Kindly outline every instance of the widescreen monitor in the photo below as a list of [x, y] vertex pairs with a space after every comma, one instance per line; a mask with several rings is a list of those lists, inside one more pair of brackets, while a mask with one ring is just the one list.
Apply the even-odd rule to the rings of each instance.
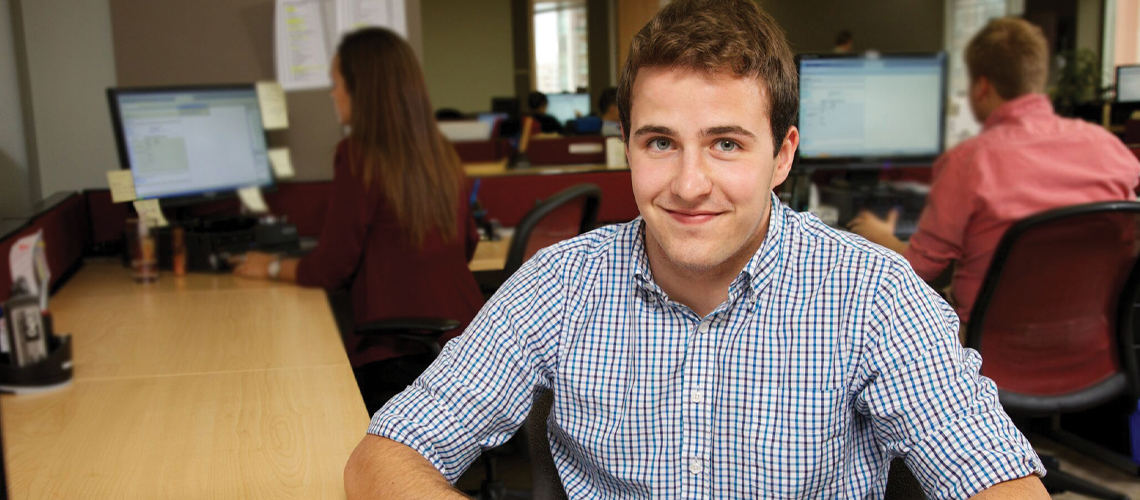
[[806, 54], [798, 57], [800, 92], [799, 100], [800, 164], [805, 166], [882, 167], [894, 164], [927, 164], [943, 151], [944, 109], [946, 98], [946, 58], [944, 53], [868, 55]]
[[556, 118], [560, 123], [565, 124], [568, 120], [573, 120], [579, 117], [589, 115], [591, 111], [590, 95], [585, 93], [577, 94], [551, 94], [547, 95], [548, 101], [547, 114]]
[[1117, 102], [1126, 103], [1136, 103], [1140, 102], [1140, 65], [1128, 65], [1116, 67], [1116, 98]]
[[254, 84], [220, 86], [108, 89], [108, 97], [115, 130], [121, 166], [131, 170], [138, 199], [185, 199], [210, 198], [231, 193], [243, 187], [270, 187], [274, 182], [268, 157], [266, 136], [261, 119], [259, 103]]

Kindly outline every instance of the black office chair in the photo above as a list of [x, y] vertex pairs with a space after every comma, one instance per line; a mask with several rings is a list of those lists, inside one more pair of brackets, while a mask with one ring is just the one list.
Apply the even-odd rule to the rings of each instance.
[[521, 219], [515, 230], [508, 252], [504, 268], [497, 271], [483, 271], [474, 273], [477, 281], [484, 294], [489, 297], [528, 259], [541, 249], [592, 230], [596, 220], [601, 198], [601, 191], [598, 186], [591, 184], [578, 184], [565, 189], [540, 202]]
[[[1132, 408], [1140, 394], [1137, 359], [1140, 349], [1132, 327], [1132, 305], [1139, 286], [1137, 258], [1140, 247], [1140, 202], [1102, 202], [1063, 208], [1032, 216], [1014, 224], [1001, 239], [973, 309], [967, 329], [967, 344], [983, 355], [982, 373], [996, 382], [1001, 403], [1011, 416], [1022, 418], [1052, 416], [1051, 435], [1059, 436], [1058, 415], [1079, 412], [1124, 396], [1131, 398]], [[1062, 472], [1051, 458], [1044, 457], [1048, 471], [1043, 484], [1052, 491], [1068, 490], [1098, 498], [1125, 499], [1129, 497]], [[1110, 461], [1111, 451], [1066, 433], [1065, 443], [1094, 457]]]

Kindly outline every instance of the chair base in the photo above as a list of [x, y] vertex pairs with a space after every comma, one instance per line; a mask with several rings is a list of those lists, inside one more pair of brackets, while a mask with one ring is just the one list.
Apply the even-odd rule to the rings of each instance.
[[1059, 463], [1055, 458], [1048, 456], [1040, 456], [1048, 472], [1042, 482], [1050, 494], [1057, 492], [1069, 491], [1090, 497], [1108, 500], [1132, 500], [1128, 495], [1105, 488], [1089, 481], [1072, 475], [1060, 470]]
[[1094, 459], [1132, 476], [1140, 476], [1140, 465], [1132, 461], [1130, 457], [1124, 456], [1099, 444], [1079, 436], [1060, 427], [1060, 419], [1054, 416], [1047, 431], [1040, 433], [1044, 436]]

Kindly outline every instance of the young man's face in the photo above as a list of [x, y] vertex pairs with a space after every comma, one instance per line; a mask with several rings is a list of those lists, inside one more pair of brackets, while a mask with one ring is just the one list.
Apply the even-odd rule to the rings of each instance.
[[786, 179], [798, 141], [798, 131], [793, 127], [780, 145], [780, 154], [775, 156], [767, 108], [768, 99], [756, 78], [741, 78], [726, 74], [709, 75], [682, 69], [650, 67], [640, 69], [632, 89], [630, 135], [627, 147], [635, 198], [646, 225], [646, 244], [653, 264], [655, 254], [663, 257], [666, 264], [691, 272], [726, 270], [738, 272], [759, 247], [766, 233], [771, 189]]

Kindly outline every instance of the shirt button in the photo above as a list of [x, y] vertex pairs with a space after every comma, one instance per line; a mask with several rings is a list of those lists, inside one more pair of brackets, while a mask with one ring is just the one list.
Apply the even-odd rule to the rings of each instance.
[[702, 322], [699, 327], [698, 331], [703, 334], [708, 332], [709, 328], [709, 324], [706, 322]]
[[694, 474], [700, 474], [703, 470], [703, 466], [699, 460], [692, 460], [689, 467], [690, 472]]
[[691, 395], [691, 401], [694, 403], [701, 403], [703, 400], [703, 396], [702, 392], [698, 391], [694, 391]]

